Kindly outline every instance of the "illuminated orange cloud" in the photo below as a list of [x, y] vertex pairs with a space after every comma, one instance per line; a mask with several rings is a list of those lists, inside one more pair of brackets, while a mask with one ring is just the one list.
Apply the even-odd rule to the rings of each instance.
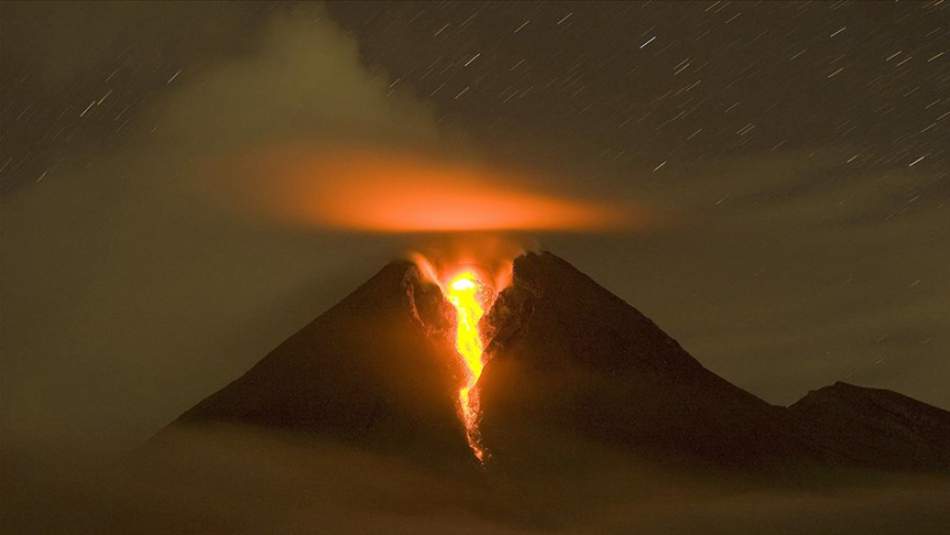
[[331, 154], [324, 151], [316, 154], [301, 156], [300, 152], [272, 154], [266, 159], [265, 172], [273, 210], [280, 218], [311, 226], [386, 233], [417, 232], [528, 230], [542, 231], [561, 230], [600, 230], [636, 227], [644, 222], [643, 210], [635, 206], [571, 199], [528, 190], [522, 177], [483, 167], [453, 163], [412, 154], [346, 150]]

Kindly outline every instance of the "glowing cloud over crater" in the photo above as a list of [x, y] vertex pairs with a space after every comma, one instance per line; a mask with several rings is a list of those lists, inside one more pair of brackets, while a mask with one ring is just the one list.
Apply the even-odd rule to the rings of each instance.
[[604, 230], [640, 227], [646, 219], [644, 209], [632, 204], [568, 198], [529, 187], [527, 177], [482, 166], [452, 162], [408, 153], [348, 151], [301, 156], [300, 152], [268, 155], [263, 184], [272, 214], [290, 223], [326, 228], [385, 233], [525, 230], [531, 231], [580, 230]]

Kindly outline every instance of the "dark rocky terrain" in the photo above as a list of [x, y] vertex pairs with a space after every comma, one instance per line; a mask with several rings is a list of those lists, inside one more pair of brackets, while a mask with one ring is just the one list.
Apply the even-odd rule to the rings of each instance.
[[892, 391], [861, 387], [841, 382], [809, 393], [803, 398], [788, 408], [797, 417], [801, 429], [810, 439], [853, 463], [890, 469], [950, 471], [950, 412], [929, 405]]

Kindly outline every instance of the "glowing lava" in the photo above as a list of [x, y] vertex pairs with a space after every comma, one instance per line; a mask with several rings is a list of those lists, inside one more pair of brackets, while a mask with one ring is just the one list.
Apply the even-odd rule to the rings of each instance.
[[423, 279], [438, 286], [446, 300], [455, 310], [455, 351], [462, 364], [463, 377], [458, 392], [458, 415], [464, 426], [466, 439], [474, 455], [482, 463], [491, 455], [482, 445], [479, 427], [481, 418], [478, 382], [488, 357], [480, 330], [480, 321], [491, 308], [499, 294], [513, 282], [513, 259], [524, 251], [523, 246], [512, 239], [493, 235], [469, 235], [462, 239], [437, 240], [428, 244], [426, 254], [413, 252], [408, 255], [415, 265]]
[[478, 427], [480, 414], [478, 392], [476, 385], [484, 367], [483, 355], [484, 351], [478, 324], [485, 312], [482, 302], [484, 295], [483, 286], [474, 270], [465, 270], [452, 277], [444, 287], [447, 298], [456, 310], [456, 336], [455, 347], [463, 362], [466, 374], [464, 386], [459, 390], [458, 397], [462, 419], [466, 429], [466, 436], [469, 446], [480, 462], [485, 460], [485, 451], [480, 442], [480, 435]]

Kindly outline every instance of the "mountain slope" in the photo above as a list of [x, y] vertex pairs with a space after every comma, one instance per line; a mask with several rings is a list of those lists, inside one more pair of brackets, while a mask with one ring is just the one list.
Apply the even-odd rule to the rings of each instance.
[[886, 468], [918, 470], [936, 468], [950, 472], [950, 412], [940, 409], [888, 390], [868, 388], [839, 382], [812, 392], [789, 407], [811, 439], [855, 463]]
[[719, 465], [768, 468], [824, 458], [827, 454], [799, 437], [785, 410], [769, 404], [708, 371], [648, 318], [560, 258], [548, 253], [530, 253], [515, 259], [513, 285], [504, 291], [489, 316], [492, 356], [482, 377], [485, 444], [500, 456], [534, 456], [538, 452], [516, 454], [526, 421], [574, 436], [604, 441], [651, 458], [672, 463], [700, 460]]
[[449, 312], [437, 286], [423, 282], [415, 266], [408, 262], [393, 262], [340, 302], [277, 347], [249, 371], [180, 416], [171, 427], [219, 423], [240, 424], [308, 433], [416, 457], [444, 456], [450, 459], [471, 461], [463, 429], [456, 416], [454, 403], [458, 368], [449, 343]]

